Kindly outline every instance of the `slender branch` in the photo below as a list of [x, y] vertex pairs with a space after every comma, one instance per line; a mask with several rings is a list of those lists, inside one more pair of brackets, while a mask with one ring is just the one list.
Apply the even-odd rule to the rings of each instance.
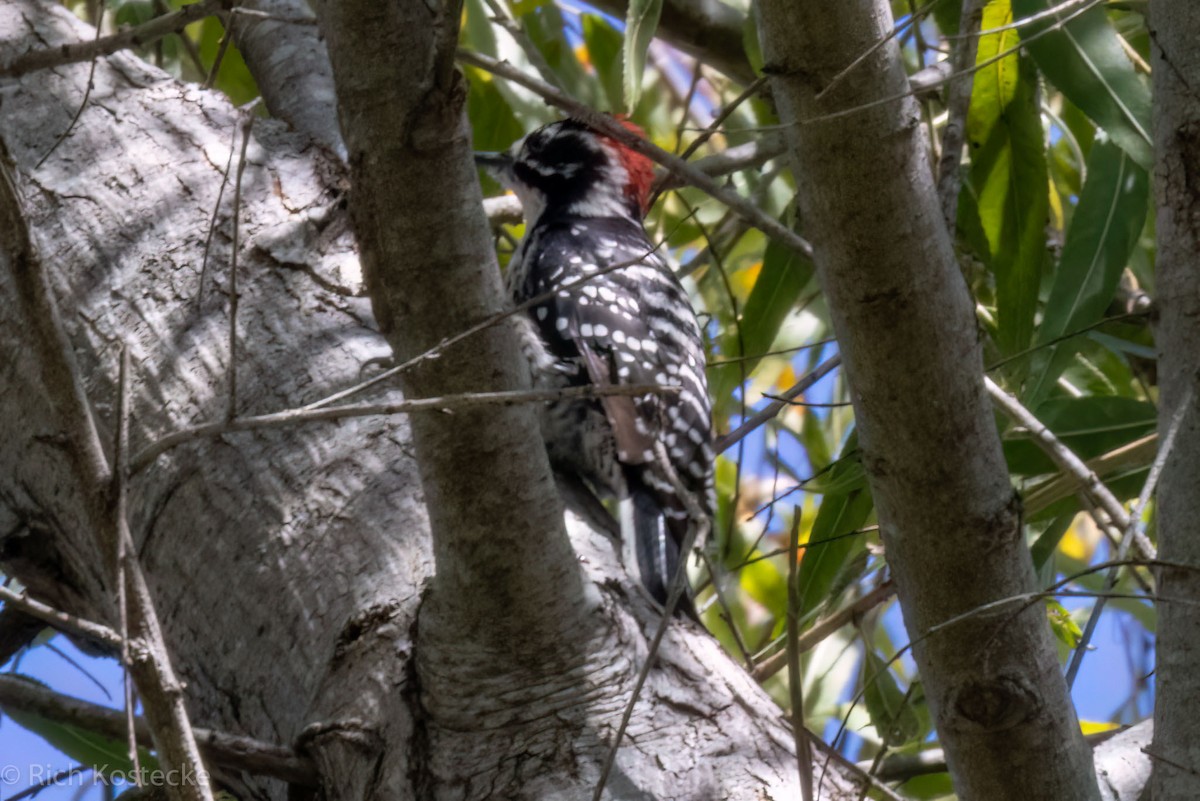
[[693, 185], [723, 203], [749, 223], [782, 244], [809, 258], [813, 252], [808, 242], [746, 199], [677, 156], [658, 147], [627, 129], [613, 117], [599, 112], [561, 92], [548, 84], [524, 73], [510, 64], [476, 52], [458, 50], [458, 60], [485, 70], [528, 89], [587, 125], [661, 165], [674, 174], [683, 176]]
[[17, 57], [7, 65], [0, 68], [0, 76], [17, 77], [33, 71], [89, 61], [127, 49], [144, 46], [171, 34], [178, 34], [187, 26], [206, 17], [214, 15], [228, 5], [228, 0], [201, 0], [177, 11], [158, 17], [140, 25], [89, 41], [70, 43], [55, 47], [31, 50]]
[[[1127, 468], [1135, 468], [1140, 469], [1152, 461], [1157, 450], [1158, 434], [1153, 433], [1085, 462], [1087, 469], [1102, 477]], [[1054, 503], [1073, 494], [1078, 486], [1078, 479], [1072, 474], [1059, 474], [1037, 485], [1026, 494], [1025, 501], [1027, 513], [1033, 514], [1045, 509]]]
[[[122, 712], [57, 693], [36, 683], [13, 676], [0, 675], [0, 708], [32, 714], [61, 723], [78, 727], [114, 739], [122, 738], [126, 725], [125, 717]], [[318, 786], [318, 776], [311, 762], [290, 748], [212, 730], [198, 728], [193, 731], [206, 758], [219, 765], [280, 779], [300, 786], [313, 787]], [[136, 717], [134, 724], [138, 742], [143, 747], [154, 746], [149, 723], [142, 717]]]
[[790, 530], [788, 555], [789, 561], [786, 621], [786, 645], [785, 652], [788, 669], [789, 692], [791, 704], [791, 719], [795, 744], [797, 769], [802, 801], [813, 801], [813, 761], [811, 739], [804, 723], [803, 679], [800, 666], [799, 626], [798, 551], [801, 510], [798, 506], [794, 509], [793, 522]]
[[[1162, 440], [1157, 454], [1142, 489], [1125, 525], [1116, 555], [1117, 560], [1125, 560], [1131, 545], [1140, 533], [1144, 538], [1142, 516], [1160, 477], [1164, 466], [1174, 446], [1175, 441], [1183, 422], [1191, 408], [1194, 396], [1195, 382], [1188, 387], [1172, 418], [1169, 428]], [[1072, 687], [1107, 599], [1102, 594], [1097, 599], [1091, 611], [1066, 673], [1067, 687]], [[1110, 591], [1116, 586], [1119, 567], [1115, 565], [1107, 571], [1102, 591]]]
[[8, 607], [19, 610], [30, 616], [42, 621], [58, 631], [95, 641], [114, 651], [120, 651], [122, 641], [119, 633], [104, 625], [69, 614], [29, 597], [24, 593], [17, 593], [5, 587], [0, 586], [0, 600]]
[[[802, 653], [810, 650], [847, 624], [894, 596], [896, 592], [895, 586], [890, 580], [881, 584], [846, 606], [820, 619], [810, 628], [795, 639], [798, 652]], [[752, 673], [753, 678], [760, 684], [788, 665], [788, 651], [783, 649], [760, 661]]]
[[617, 385], [607, 386], [586, 385], [556, 389], [520, 391], [484, 392], [374, 404], [362, 404], [315, 408], [308, 407], [263, 415], [244, 417], [198, 425], [171, 433], [145, 447], [131, 460], [132, 472], [141, 472], [162, 454], [177, 446], [200, 439], [238, 432], [284, 428], [308, 423], [334, 421], [358, 417], [403, 414], [426, 411], [447, 411], [485, 406], [508, 406], [527, 403], [536, 403], [567, 399], [582, 399], [616, 395], [670, 394], [679, 391], [679, 387], [660, 385]]
[[[967, 116], [973, 87], [973, 72], [967, 71], [977, 58], [978, 38], [970, 36], [955, 46], [951, 58], [951, 71], [946, 94], [947, 122], [943, 132], [941, 157], [938, 163], [937, 190], [942, 210], [949, 232], [953, 238], [956, 226], [959, 191], [961, 185], [960, 166], [965, 138]], [[960, 35], [973, 33], [979, 29], [986, 0], [964, 0], [960, 22]]]
[[[1110, 518], [1117, 527], [1124, 531], [1129, 529], [1131, 517], [1119, 500], [1108, 489], [1094, 472], [1026, 408], [1015, 398], [1002, 389], [990, 378], [985, 376], [985, 385], [995, 404], [1009, 417], [1029, 430], [1035, 442], [1061, 470], [1076, 480], [1087, 494]], [[1141, 558], [1152, 559], [1157, 555], [1153, 546], [1143, 535], [1135, 541], [1137, 553]]]
[[802, 378], [792, 387], [780, 395], [780, 400], [774, 401], [762, 410], [751, 416], [734, 430], [717, 439], [715, 449], [717, 453], [722, 453], [778, 414], [783, 409], [788, 406], [788, 402], [803, 393], [838, 366], [842, 362], [839, 354], [828, 359]]
[[[124, 705], [127, 728], [127, 748], [129, 758], [134, 768], [134, 780], [137, 787], [142, 785], [142, 775], [134, 722], [136, 702], [132, 677], [130, 671], [129, 607], [127, 596], [128, 558], [127, 537], [117, 535], [115, 545], [113, 572], [117, 596]], [[113, 494], [115, 498], [115, 512], [118, 522], [116, 529], [119, 533], [127, 524], [129, 466], [128, 461], [131, 392], [130, 381], [131, 366], [128, 346], [123, 344], [121, 350], [118, 386], [117, 431], [114, 449]]]
[[230, 286], [228, 348], [229, 348], [227, 421], [231, 421], [236, 417], [237, 403], [237, 368], [238, 354], [237, 317], [239, 302], [238, 273], [239, 239], [242, 183], [246, 165], [246, 156], [253, 125], [254, 115], [251, 107], [242, 110], [244, 116], [241, 127], [242, 141], [235, 181], [232, 217], [232, 235], [229, 282]]

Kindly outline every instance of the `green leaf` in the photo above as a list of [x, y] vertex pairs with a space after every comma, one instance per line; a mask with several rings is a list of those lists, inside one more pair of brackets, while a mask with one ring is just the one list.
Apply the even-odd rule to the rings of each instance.
[[798, 590], [798, 613], [801, 622], [830, 598], [834, 586], [838, 584], [844, 569], [853, 562], [855, 556], [865, 551], [865, 536], [851, 533], [861, 528], [874, 508], [870, 493], [864, 487], [844, 493], [827, 493], [823, 498], [802, 554], [797, 578]]
[[[1050, 521], [1045, 530], [1037, 538], [1030, 549], [1031, 558], [1043, 584], [1048, 584], [1054, 581], [1054, 572], [1050, 560], [1074, 519], [1074, 514], [1065, 514]], [[1041, 575], [1045, 566], [1047, 575]]]
[[[77, 726], [62, 723], [28, 712], [4, 708], [4, 713], [20, 726], [35, 734], [79, 764], [90, 767], [103, 774], [128, 774], [134, 769], [124, 742], [100, 735]], [[144, 770], [156, 770], [158, 764], [156, 759], [145, 749], [139, 747], [139, 759]], [[18, 678], [40, 686], [45, 686], [40, 682], [24, 676], [8, 674], [14, 678]]]
[[[234, 105], [242, 105], [259, 96], [259, 91], [255, 81], [236, 46], [231, 41], [222, 57], [214, 87], [227, 95]], [[217, 17], [208, 17], [200, 23], [200, 36], [197, 44], [203, 63], [211, 67], [219, 50], [220, 41], [225, 35], [225, 29]]]
[[582, 17], [583, 39], [587, 49], [589, 59], [603, 88], [609, 109], [619, 109], [622, 104], [622, 72], [621, 61], [624, 38], [608, 21], [599, 16], [585, 13]]
[[882, 741], [892, 747], [900, 746], [914, 739], [920, 731], [920, 723], [915, 713], [906, 701], [905, 695], [883, 659], [872, 650], [867, 649], [863, 663], [864, 701], [871, 720]]
[[[1157, 413], [1154, 405], [1140, 400], [1114, 396], [1087, 396], [1050, 399], [1037, 408], [1036, 415], [1066, 446], [1083, 459], [1090, 459], [1134, 441], [1156, 430]], [[1057, 468], [1034, 443], [1027, 439], [1005, 441], [1004, 450], [1010, 471], [1016, 475], [1029, 476], [1056, 472]]]
[[[1062, 255], [1046, 305], [1037, 338], [1037, 343], [1045, 343], [1101, 320], [1115, 292], [1122, 272], [1137, 242], [1145, 221], [1148, 202], [1148, 175], [1128, 154], [1109, 142], [1098, 141], [1093, 147], [1087, 163], [1087, 179], [1067, 233]], [[1031, 374], [1036, 377], [1025, 396], [1026, 404], [1034, 408], [1050, 393], [1056, 380], [1078, 348], [1078, 340], [1068, 340], [1039, 351], [1032, 361]]]
[[[1095, 7], [1075, 17], [1059, 30], [1048, 31], [1055, 21], [1048, 20], [1025, 29], [1027, 48], [1048, 80], [1106, 131], [1117, 145], [1124, 150], [1144, 169], [1149, 170], [1153, 166], [1150, 90], [1145, 80], [1135, 70], [1125, 53], [1102, 7]], [[1047, 9], [1054, 0], [1013, 0], [1013, 8], [1020, 17], [1027, 17]], [[1071, 15], [1059, 12], [1059, 18]]]
[[749, 376], [761, 360], [760, 356], [770, 350], [783, 323], [798, 301], [804, 288], [811, 280], [814, 268], [812, 262], [771, 240], [766, 247], [762, 267], [743, 309], [740, 328], [740, 343], [745, 350], [739, 354], [739, 340], [737, 327], [731, 326], [723, 350], [733, 355], [754, 357], [743, 361], [734, 361], [710, 369], [709, 378], [713, 396], [721, 400], [731, 394], [742, 382], [743, 376]]
[[[1029, 60], [1013, 53], [979, 70], [976, 76], [966, 128], [972, 151], [971, 181], [980, 221], [989, 246], [988, 265], [995, 276], [998, 326], [997, 343], [1004, 354], [1025, 349], [1032, 337], [1042, 263], [1045, 257], [1045, 227], [1048, 211], [1048, 177], [1044, 149], [1044, 136], [1036, 99], [1036, 74]], [[976, 63], [985, 63], [1016, 44], [1016, 31], [1009, 30], [981, 37]], [[1012, 18], [1007, 0], [992, 0], [984, 10], [984, 29], [1004, 25]]]
[[932, 13], [941, 33], [948, 35], [955, 35], [959, 33], [962, 3], [958, 0], [938, 0], [933, 9]]
[[518, 17], [526, 33], [541, 54], [563, 90], [593, 107], [599, 104], [599, 88], [580, 62], [573, 47], [566, 37], [567, 24], [560, 10], [552, 2], [534, 8], [529, 12]]
[[1047, 617], [1051, 627], [1057, 639], [1069, 648], [1077, 647], [1082, 636], [1082, 630], [1066, 609], [1056, 600], [1048, 598], [1044, 600], [1047, 610]]
[[758, 31], [758, 24], [759, 12], [757, 3], [750, 3], [749, 8], [742, 25], [742, 43], [748, 61], [755, 75], [762, 73], [764, 62]]
[[624, 60], [625, 109], [631, 113], [636, 109], [640, 95], [642, 78], [648, 49], [656, 31], [662, 8], [662, 0], [629, 0], [626, 18]]

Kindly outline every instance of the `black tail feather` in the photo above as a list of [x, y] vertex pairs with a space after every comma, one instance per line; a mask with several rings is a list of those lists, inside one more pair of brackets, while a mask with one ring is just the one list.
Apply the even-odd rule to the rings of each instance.
[[[683, 540], [687, 524], [686, 520], [669, 520], [661, 513], [658, 501], [650, 491], [644, 488], [636, 488], [631, 492], [634, 547], [641, 581], [653, 598], [661, 605], [665, 606], [673, 578], [681, 563], [679, 545]], [[685, 578], [685, 587], [674, 611], [700, 622]]]

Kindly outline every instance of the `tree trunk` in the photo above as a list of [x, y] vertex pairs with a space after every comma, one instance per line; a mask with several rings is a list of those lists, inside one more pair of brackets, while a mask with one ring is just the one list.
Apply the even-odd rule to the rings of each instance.
[[[759, 31], [781, 117], [791, 137], [801, 219], [812, 244], [850, 386], [861, 445], [884, 541], [921, 677], [960, 799], [1062, 800], [1099, 798], [1090, 753], [1082, 738], [1040, 603], [1016, 615], [1021, 602], [985, 606], [1038, 589], [1022, 532], [1020, 500], [1012, 491], [983, 380], [980, 342], [968, 289], [960, 274], [939, 206], [917, 108], [911, 99], [867, 105], [906, 92], [907, 83], [895, 38], [870, 51], [893, 27], [888, 3], [862, 0], [825, 4], [762, 0]], [[856, 57], [871, 53], [824, 96], [819, 95]]]
[[1200, 692], [1200, 673], [1195, 669], [1200, 652], [1200, 543], [1195, 530], [1200, 516], [1200, 415], [1196, 414], [1200, 352], [1200, 95], [1200, 53], [1196, 49], [1200, 26], [1194, 3], [1156, 0], [1150, 6], [1154, 101], [1157, 264], [1159, 415], [1160, 436], [1164, 436], [1187, 407], [1162, 475], [1156, 506], [1161, 560], [1175, 566], [1158, 569], [1158, 612], [1155, 729], [1151, 755], [1154, 760], [1153, 788], [1155, 801], [1180, 801], [1200, 798], [1200, 718], [1195, 711]]
[[[573, 521], [565, 533], [531, 412], [517, 411], [430, 413], [423, 419], [372, 417], [203, 438], [175, 447], [135, 474], [130, 489], [131, 524], [194, 720], [199, 725], [299, 747], [315, 759], [328, 799], [589, 798], [658, 616], [626, 577], [610, 537]], [[90, 98], [73, 130], [41, 167], [35, 167], [80, 106], [88, 79], [87, 63], [24, 76], [0, 105], [0, 129], [19, 169], [27, 219], [50, 278], [101, 441], [112, 442], [119, 348], [126, 343], [134, 359], [133, 452], [186, 425], [223, 420], [229, 406], [232, 203], [238, 194], [237, 414], [249, 415], [309, 404], [356, 382], [363, 364], [392, 352], [373, 320], [373, 303], [399, 356], [413, 355], [499, 307], [498, 282], [465, 144], [456, 72], [441, 59], [385, 73], [403, 99], [373, 92], [378, 75], [337, 76], [354, 186], [353, 215], [372, 289], [368, 302], [345, 206], [347, 178], [341, 163], [277, 121], [255, 119], [240, 191], [226, 187], [209, 244], [209, 228], [227, 162], [237, 171], [241, 116], [218, 94], [179, 84], [133, 57], [120, 55], [98, 61]], [[706, 633], [683, 623], [672, 626], [633, 716], [606, 798], [795, 798], [792, 737], [777, 707]], [[50, 399], [63, 388], [45, 383], [4, 242], [0, 251], [0, 557], [36, 596], [76, 613], [110, 623], [116, 619], [111, 587], [87, 527], [83, 494], [68, 465], [70, 441]], [[506, 329], [498, 327], [424, 366], [408, 386], [415, 392], [445, 393], [520, 386], [522, 370]], [[29, 47], [89, 39], [94, 34], [57, 5], [26, 0], [0, 5], [0, 62]], [[404, 12], [431, 27], [426, 3], [399, 10], [360, 6], [357, 18], [325, 8], [328, 39], [337, 47], [376, 48]], [[825, 798], [858, 798], [859, 788], [834, 766], [826, 777]], [[283, 798], [283, 785], [248, 776], [241, 797]], [[396, 389], [383, 389], [369, 397], [396, 400]], [[414, 58], [390, 49], [379, 61]]]

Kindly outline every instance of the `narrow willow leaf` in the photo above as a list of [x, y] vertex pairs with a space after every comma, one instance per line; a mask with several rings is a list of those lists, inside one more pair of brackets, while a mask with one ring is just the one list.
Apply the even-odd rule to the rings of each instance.
[[1074, 514], [1066, 514], [1052, 520], [1038, 537], [1030, 548], [1030, 554], [1042, 586], [1047, 586], [1054, 582], [1055, 576], [1051, 558], [1074, 519]]
[[[86, 766], [106, 775], [116, 774], [127, 775], [134, 769], [128, 755], [126, 744], [122, 741], [100, 735], [77, 726], [61, 723], [34, 713], [5, 708], [3, 713], [21, 727], [37, 735], [77, 763]], [[156, 770], [158, 765], [157, 760], [144, 749], [139, 748], [139, 760], [143, 770]], [[41, 682], [22, 676], [13, 676], [43, 687]]]
[[526, 33], [544, 59], [559, 87], [573, 96], [594, 107], [599, 105], [600, 91], [595, 80], [587, 72], [566, 35], [567, 25], [562, 13], [556, 5], [549, 3], [538, 7], [518, 17]]
[[[732, 326], [724, 339], [724, 351], [732, 355], [746, 355], [754, 358], [726, 363], [710, 370], [709, 378], [713, 396], [721, 400], [731, 394], [742, 382], [743, 376], [749, 376], [761, 360], [758, 356], [770, 350], [788, 314], [795, 308], [803, 290], [812, 278], [813, 263], [773, 240], [768, 243], [763, 259], [762, 267], [742, 311], [740, 329], [740, 344], [737, 328]], [[739, 343], [745, 351], [739, 354]]]
[[637, 106], [640, 95], [642, 79], [648, 49], [656, 31], [662, 7], [662, 0], [629, 0], [626, 21], [624, 59], [624, 76], [625, 108], [631, 114]]
[[[843, 572], [856, 556], [865, 551], [865, 536], [853, 532], [861, 528], [874, 508], [870, 493], [864, 487], [841, 493], [825, 494], [802, 553], [797, 579], [798, 587], [798, 613], [800, 620], [809, 623], [813, 618], [812, 613], [828, 600], [834, 586], [845, 582], [839, 580]], [[847, 461], [836, 466], [833, 471], [852, 469]]]
[[915, 713], [905, 700], [905, 694], [882, 658], [872, 650], [868, 649], [863, 664], [864, 700], [869, 716], [881, 739], [887, 745], [893, 747], [900, 746], [910, 741], [920, 732], [920, 723]]
[[[1056, 437], [1081, 458], [1089, 459], [1111, 451], [1139, 439], [1156, 429], [1157, 413], [1154, 405], [1137, 399], [1114, 396], [1057, 397], [1046, 401], [1037, 409], [1037, 416]], [[1038, 446], [1028, 439], [1005, 440], [1004, 450], [1009, 469], [1014, 475], [1031, 476], [1057, 472], [1057, 468]]]
[[[995, 276], [998, 326], [997, 343], [1005, 354], [1026, 348], [1032, 337], [1042, 264], [1045, 257], [1044, 228], [1048, 212], [1048, 179], [1042, 126], [1036, 99], [1036, 75], [1029, 60], [1014, 53], [982, 68], [976, 75], [967, 125], [968, 140], [972, 149], [971, 188], [975, 195], [979, 220], [988, 242], [988, 265]], [[981, 37], [977, 63], [984, 63], [1014, 45], [1016, 32], [1009, 30]], [[1001, 26], [1011, 19], [1008, 0], [993, 0], [984, 10], [984, 28]]]
[[[1060, 29], [1034, 37], [1054, 24], [1053, 19], [1026, 28], [1027, 48], [1048, 80], [1107, 132], [1115, 143], [1124, 150], [1144, 169], [1150, 170], [1153, 162], [1150, 116], [1150, 90], [1145, 80], [1136, 73], [1102, 7], [1095, 7], [1074, 18]], [[1057, 0], [1013, 0], [1014, 11], [1022, 18], [1048, 9]], [[1068, 16], [1070, 12], [1060, 13], [1060, 17]]]
[[1082, 631], [1078, 624], [1063, 605], [1054, 599], [1046, 599], [1044, 602], [1046, 607], [1047, 619], [1056, 638], [1065, 646], [1072, 649], [1077, 647], [1082, 636]]
[[[1109, 305], [1145, 222], [1148, 203], [1148, 174], [1125, 152], [1108, 141], [1096, 141], [1088, 158], [1087, 179], [1067, 233], [1061, 257], [1037, 336], [1037, 343], [1045, 343], [1099, 321]], [[1046, 397], [1078, 348], [1079, 339], [1071, 339], [1043, 349], [1033, 358], [1031, 372], [1035, 378], [1025, 395], [1025, 403], [1033, 409]]]
[[582, 19], [583, 38], [592, 65], [604, 91], [608, 109], [613, 110], [620, 108], [622, 104], [622, 71], [621, 60], [624, 37], [610, 23], [597, 15], [583, 14]]

